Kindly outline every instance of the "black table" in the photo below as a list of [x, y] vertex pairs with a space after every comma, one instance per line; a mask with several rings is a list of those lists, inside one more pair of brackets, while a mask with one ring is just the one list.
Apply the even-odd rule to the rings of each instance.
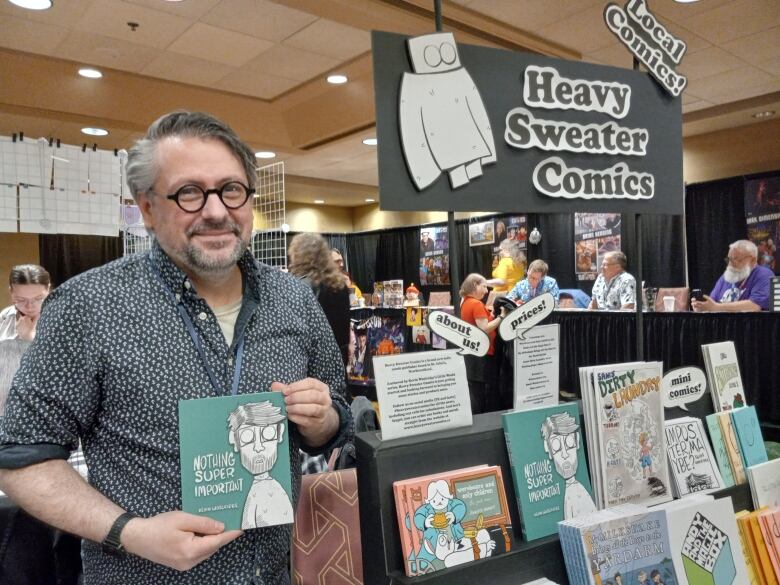
[[[664, 362], [664, 370], [685, 366], [697, 366], [704, 369], [701, 344], [733, 340], [735, 344], [748, 403], [756, 406], [760, 420], [771, 425], [780, 425], [780, 355], [778, 344], [780, 337], [780, 313], [698, 313], [688, 312], [666, 313], [646, 312], [644, 316], [644, 356], [638, 359]], [[544, 323], [560, 323], [561, 349], [560, 388], [579, 394], [578, 367], [583, 366], [598, 365], [636, 360], [636, 315], [632, 312], [560, 311], [554, 312]]]

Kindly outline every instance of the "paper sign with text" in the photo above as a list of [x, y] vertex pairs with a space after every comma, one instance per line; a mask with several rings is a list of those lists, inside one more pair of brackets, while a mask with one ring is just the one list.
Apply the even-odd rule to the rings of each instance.
[[706, 377], [705, 373], [699, 368], [695, 367], [684, 367], [674, 369], [666, 373], [662, 380], [662, 394], [665, 408], [679, 407], [687, 411], [685, 404], [694, 402], [702, 396], [707, 388]]
[[547, 292], [536, 297], [512, 311], [504, 318], [499, 327], [499, 333], [502, 339], [506, 341], [510, 341], [516, 337], [524, 338], [524, 332], [538, 324], [551, 314], [555, 307], [554, 297], [551, 293]]
[[514, 396], [514, 410], [527, 410], [540, 407], [557, 405], [559, 400], [560, 338], [559, 323], [539, 326], [515, 339], [514, 346], [515, 361]]
[[378, 401], [382, 415], [382, 439], [386, 440], [417, 435], [440, 430], [470, 426], [472, 422], [471, 406], [464, 359], [455, 349], [384, 356], [374, 356], [373, 361]]
[[476, 326], [454, 316], [441, 311], [432, 311], [428, 318], [428, 326], [435, 333], [460, 348], [460, 355], [471, 354], [480, 357], [487, 354], [490, 342], [487, 334]]

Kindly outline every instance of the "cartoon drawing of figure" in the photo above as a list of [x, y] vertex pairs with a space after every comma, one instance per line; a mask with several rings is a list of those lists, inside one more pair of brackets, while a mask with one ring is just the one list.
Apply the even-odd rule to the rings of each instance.
[[248, 529], [293, 522], [294, 517], [292, 505], [289, 496], [279, 482], [270, 476], [270, 471], [276, 462], [278, 455], [278, 445], [282, 442], [285, 426], [283, 422], [285, 418], [280, 409], [269, 401], [239, 405], [229, 416], [227, 420], [229, 426], [228, 439], [235, 451], [240, 453], [241, 464], [254, 476], [252, 486], [245, 501], [241, 529]]
[[445, 480], [430, 481], [428, 488], [428, 496], [424, 504], [417, 508], [414, 515], [414, 523], [418, 530], [423, 531], [423, 540], [417, 558], [420, 569], [424, 571], [428, 564], [434, 571], [480, 558], [490, 556], [496, 545], [484, 528], [477, 531], [474, 537], [475, 545], [472, 545], [472, 540], [466, 537], [461, 523], [467, 512], [465, 503], [452, 495], [449, 485]]
[[591, 496], [582, 484], [575, 478], [578, 467], [578, 450], [580, 443], [579, 425], [569, 413], [565, 412], [548, 416], [543, 422], [540, 429], [544, 444], [544, 449], [548, 456], [554, 463], [556, 471], [565, 481], [564, 504], [564, 519], [568, 519], [597, 510]]
[[742, 393], [736, 393], [733, 400], [733, 405], [731, 405], [735, 408], [739, 408], [745, 406], [744, 399], [741, 394]]
[[453, 33], [435, 33], [409, 39], [407, 43], [413, 72], [404, 74], [400, 90], [399, 121], [404, 154], [410, 175], [418, 190], [422, 190], [436, 181], [442, 172], [448, 173], [453, 190], [482, 175], [482, 166], [496, 161], [496, 150], [489, 119], [477, 87], [467, 70], [461, 65]]
[[642, 468], [643, 478], [647, 478], [652, 475], [652, 459], [651, 455], [652, 443], [645, 432], [641, 432], [639, 436], [640, 454], [640, 464]]

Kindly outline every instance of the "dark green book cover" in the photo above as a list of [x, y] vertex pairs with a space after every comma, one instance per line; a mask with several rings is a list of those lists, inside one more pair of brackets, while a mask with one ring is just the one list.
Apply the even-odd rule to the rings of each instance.
[[182, 510], [194, 514], [207, 516], [223, 522], [227, 530], [257, 528], [293, 522], [293, 515], [288, 427], [283, 395], [276, 392], [260, 393], [179, 401], [180, 458], [181, 466]]

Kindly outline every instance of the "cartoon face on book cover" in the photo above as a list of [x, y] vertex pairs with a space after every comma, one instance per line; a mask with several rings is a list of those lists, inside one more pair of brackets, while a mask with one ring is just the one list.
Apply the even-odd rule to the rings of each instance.
[[182, 509], [187, 512], [210, 517], [225, 523], [226, 529], [250, 529], [293, 522], [293, 517], [288, 428], [283, 395], [277, 392], [260, 393], [179, 401], [180, 459], [182, 479]]
[[661, 396], [661, 364], [650, 363], [636, 367], [626, 367], [602, 368], [594, 373], [599, 421], [602, 433], [602, 450], [604, 492], [607, 507], [629, 502], [655, 504], [672, 499], [669, 483], [663, 421], [663, 406]]
[[675, 570], [670, 549], [665, 516], [663, 512], [653, 512], [646, 514], [605, 522], [594, 529], [584, 531], [583, 538], [594, 583], [617, 585], [680, 585]]
[[424, 574], [503, 553], [510, 549], [511, 522], [500, 467], [481, 467], [400, 481], [393, 483], [406, 575], [413, 576]]

